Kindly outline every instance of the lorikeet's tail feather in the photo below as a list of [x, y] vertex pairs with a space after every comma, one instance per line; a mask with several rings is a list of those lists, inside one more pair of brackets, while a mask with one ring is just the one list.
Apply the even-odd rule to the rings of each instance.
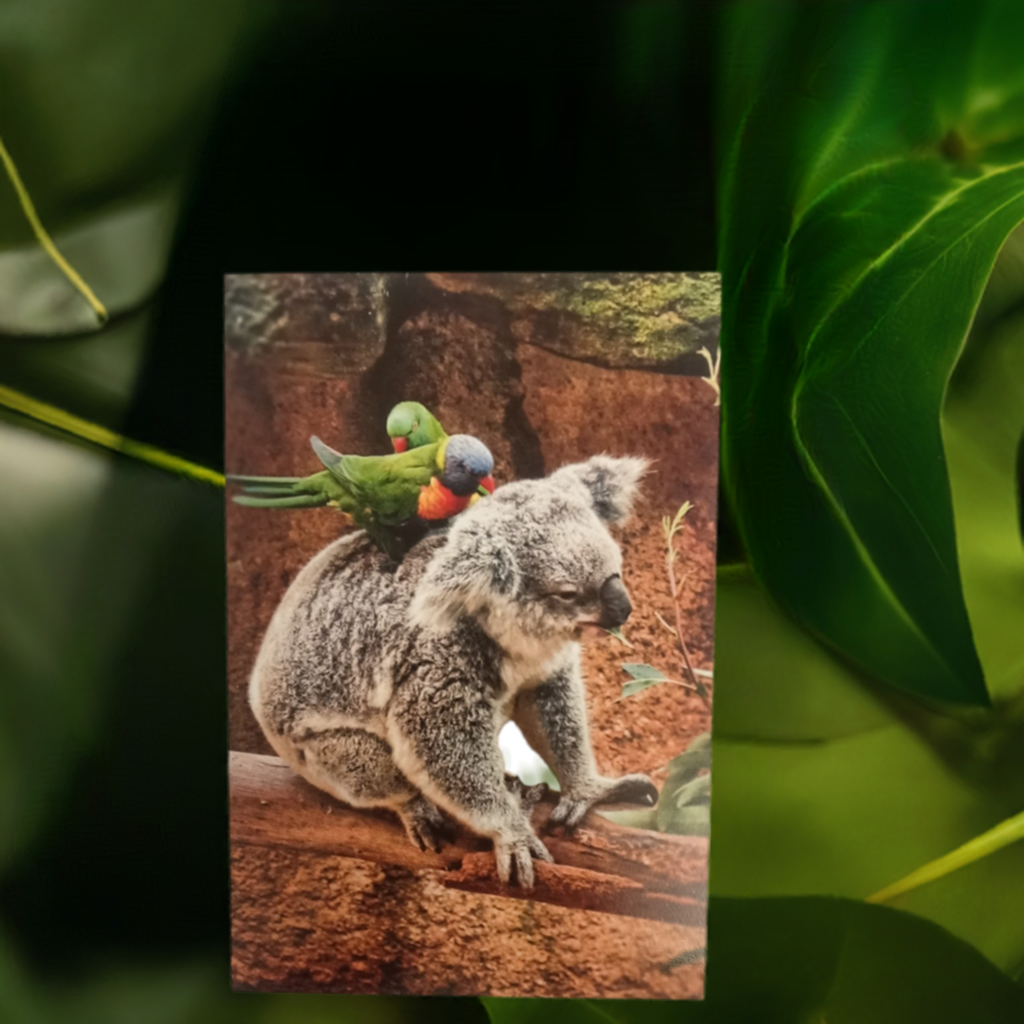
[[241, 485], [247, 489], [251, 486], [271, 486], [281, 489], [287, 489], [304, 478], [298, 477], [260, 476], [254, 475], [238, 475], [228, 474], [225, 478], [228, 483]]
[[299, 477], [279, 477], [244, 475], [229, 475], [225, 478], [229, 483], [240, 485], [245, 493], [234, 497], [234, 501], [239, 504], [252, 507], [277, 508], [308, 508], [325, 506], [329, 501], [328, 496], [322, 493], [308, 493], [308, 489], [297, 487], [304, 479]]
[[329, 502], [329, 498], [325, 495], [283, 495], [271, 497], [260, 497], [244, 494], [232, 498], [237, 503], [248, 507], [271, 508], [309, 508], [326, 506]]
[[250, 485], [243, 488], [244, 494], [272, 497], [282, 497], [289, 496], [303, 492], [297, 490], [293, 487], [282, 487], [270, 485]]

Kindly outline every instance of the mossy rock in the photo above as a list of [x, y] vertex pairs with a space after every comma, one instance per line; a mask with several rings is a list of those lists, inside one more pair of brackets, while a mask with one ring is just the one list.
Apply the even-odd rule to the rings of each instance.
[[496, 298], [507, 311], [511, 332], [517, 341], [536, 345], [562, 355], [610, 367], [693, 373], [707, 368], [698, 352], [703, 346], [713, 354], [717, 349], [720, 320], [720, 276], [716, 273], [687, 273], [590, 273], [426, 274], [432, 285], [450, 293], [468, 293]]

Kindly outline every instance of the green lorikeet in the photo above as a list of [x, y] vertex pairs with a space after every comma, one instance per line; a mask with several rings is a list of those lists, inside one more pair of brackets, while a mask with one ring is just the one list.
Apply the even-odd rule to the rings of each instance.
[[396, 453], [400, 453], [426, 445], [445, 441], [448, 436], [439, 422], [421, 403], [408, 401], [397, 404], [390, 412], [387, 420], [386, 429]]
[[237, 503], [253, 507], [292, 508], [335, 506], [367, 533], [380, 549], [398, 561], [402, 557], [406, 527], [434, 523], [450, 518], [467, 508], [476, 498], [494, 492], [493, 456], [481, 441], [468, 435], [454, 435], [442, 441], [386, 456], [343, 455], [313, 436], [310, 443], [327, 470], [302, 478], [229, 475], [227, 481], [241, 485], [245, 493], [234, 498]]

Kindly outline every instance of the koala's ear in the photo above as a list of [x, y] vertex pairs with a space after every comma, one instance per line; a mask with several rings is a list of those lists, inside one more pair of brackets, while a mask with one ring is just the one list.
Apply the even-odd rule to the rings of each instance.
[[563, 467], [550, 476], [549, 480], [557, 486], [582, 486], [588, 494], [598, 517], [606, 523], [621, 523], [628, 519], [638, 492], [641, 479], [649, 471], [650, 463], [647, 459], [639, 457], [612, 457], [605, 455], [597, 455], [584, 462]]
[[432, 558], [416, 588], [410, 610], [411, 624], [427, 628], [447, 628], [462, 614], [475, 614], [496, 598], [513, 598], [520, 588], [520, 574], [513, 551], [497, 537], [486, 534], [475, 528], [460, 530], [455, 528], [449, 534], [447, 543]]

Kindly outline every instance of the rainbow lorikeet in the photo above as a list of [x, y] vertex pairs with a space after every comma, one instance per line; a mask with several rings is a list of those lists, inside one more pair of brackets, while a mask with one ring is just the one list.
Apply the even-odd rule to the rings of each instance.
[[429, 444], [443, 442], [448, 436], [439, 422], [421, 403], [408, 401], [397, 404], [390, 412], [387, 420], [386, 429], [396, 453], [400, 453]]
[[440, 442], [424, 445], [399, 453], [381, 456], [342, 455], [314, 436], [310, 443], [327, 470], [303, 478], [229, 475], [227, 481], [242, 485], [244, 494], [233, 498], [237, 503], [253, 507], [292, 508], [335, 506], [367, 533], [380, 549], [397, 561], [401, 558], [409, 527], [424, 527], [451, 518], [494, 489], [492, 454], [480, 440], [468, 435], [453, 435]]

